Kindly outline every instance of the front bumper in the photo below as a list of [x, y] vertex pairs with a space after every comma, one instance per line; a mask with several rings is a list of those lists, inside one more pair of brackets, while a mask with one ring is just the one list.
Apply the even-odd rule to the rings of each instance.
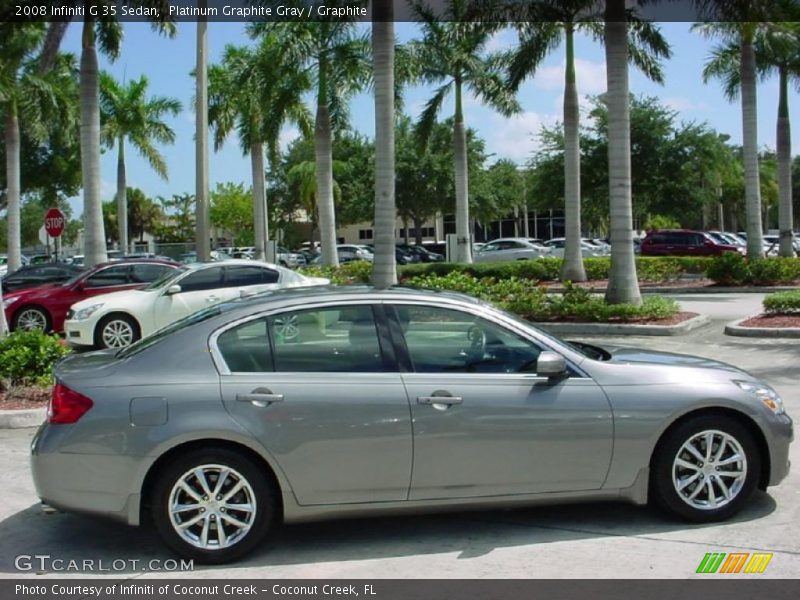
[[769, 423], [769, 430], [768, 443], [770, 451], [770, 474], [768, 485], [773, 486], [777, 485], [788, 476], [791, 464], [789, 458], [790, 446], [794, 438], [792, 420], [786, 413], [779, 416], [774, 420]]
[[64, 322], [64, 328], [65, 338], [68, 343], [81, 346], [94, 346], [94, 319], [79, 320], [69, 319]]

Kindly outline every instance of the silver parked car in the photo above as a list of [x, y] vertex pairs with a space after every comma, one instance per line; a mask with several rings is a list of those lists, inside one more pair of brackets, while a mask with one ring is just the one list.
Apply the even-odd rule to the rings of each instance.
[[109, 516], [137, 526], [149, 511], [164, 541], [180, 554], [208, 563], [230, 562], [251, 550], [280, 518], [289, 522], [345, 516], [563, 502], [569, 500], [622, 500], [641, 505], [651, 500], [691, 522], [726, 519], [741, 509], [755, 489], [778, 484], [788, 473], [793, 426], [777, 393], [767, 384], [732, 366], [691, 356], [564, 342], [509, 314], [463, 295], [403, 290], [321, 287], [278, 291], [202, 310], [118, 352], [105, 351], [70, 356], [58, 365], [48, 420], [37, 432], [32, 445], [32, 469], [37, 492], [44, 503], [58, 508]]
[[492, 241], [483, 245], [475, 251], [474, 258], [474, 262], [484, 262], [507, 261], [534, 259], [550, 255], [550, 249], [545, 247], [526, 238], [500, 238]]

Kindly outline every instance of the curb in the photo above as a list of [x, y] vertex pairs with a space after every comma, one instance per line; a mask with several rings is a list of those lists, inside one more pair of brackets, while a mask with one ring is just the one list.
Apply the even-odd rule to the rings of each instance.
[[0, 429], [15, 429], [37, 427], [46, 419], [47, 408], [39, 408], [37, 409], [5, 410], [0, 410]]
[[729, 323], [725, 326], [724, 333], [730, 336], [758, 338], [800, 338], [800, 328], [776, 328], [754, 327], [747, 327], [741, 326], [741, 323], [753, 317], [749, 316]]
[[[651, 294], [655, 293], [664, 295], [693, 294], [736, 293], [770, 293], [784, 291], [789, 291], [798, 289], [797, 287], [785, 286], [770, 286], [756, 287], [752, 286], [744, 287], [715, 287], [711, 286], [699, 287], [648, 287], [640, 286], [640, 294]], [[545, 293], [563, 293], [564, 288], [556, 287], [548, 287]], [[591, 288], [592, 293], [605, 293], [607, 288]]]
[[663, 325], [608, 323], [563, 323], [533, 322], [534, 325], [550, 333], [561, 335], [577, 334], [584, 335], [621, 335], [644, 336], [668, 336], [681, 335], [710, 323], [710, 319], [705, 315], [697, 315], [697, 316], [675, 325]]

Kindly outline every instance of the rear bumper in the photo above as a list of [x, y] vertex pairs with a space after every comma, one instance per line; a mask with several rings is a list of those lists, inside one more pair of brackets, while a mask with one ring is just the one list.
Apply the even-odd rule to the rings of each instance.
[[46, 504], [58, 509], [104, 516], [130, 524], [138, 524], [138, 495], [131, 493], [130, 486], [138, 474], [138, 460], [131, 457], [105, 454], [82, 454], [64, 453], [57, 450], [62, 433], [59, 429], [66, 426], [44, 424], [38, 430], [32, 442], [31, 451], [31, 471], [37, 495]]

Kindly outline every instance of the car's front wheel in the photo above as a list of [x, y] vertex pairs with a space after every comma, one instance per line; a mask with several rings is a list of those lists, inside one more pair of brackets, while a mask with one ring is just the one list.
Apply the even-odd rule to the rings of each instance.
[[688, 420], [668, 432], [657, 447], [652, 466], [652, 490], [658, 503], [672, 513], [689, 520], [700, 522], [708, 522], [726, 519], [740, 510], [752, 494], [760, 477], [761, 459], [758, 447], [750, 431], [738, 421], [723, 415], [705, 415]]
[[124, 315], [110, 315], [102, 320], [98, 325], [95, 334], [95, 345], [99, 348], [121, 348], [126, 347], [136, 341], [141, 337], [138, 323], [131, 317]]
[[235, 451], [220, 448], [194, 451], [169, 464], [161, 474], [156, 484], [152, 501], [153, 516], [156, 527], [166, 544], [182, 556], [207, 564], [219, 564], [236, 560], [252, 550], [264, 537], [275, 520], [276, 510], [275, 494], [261, 467]]

